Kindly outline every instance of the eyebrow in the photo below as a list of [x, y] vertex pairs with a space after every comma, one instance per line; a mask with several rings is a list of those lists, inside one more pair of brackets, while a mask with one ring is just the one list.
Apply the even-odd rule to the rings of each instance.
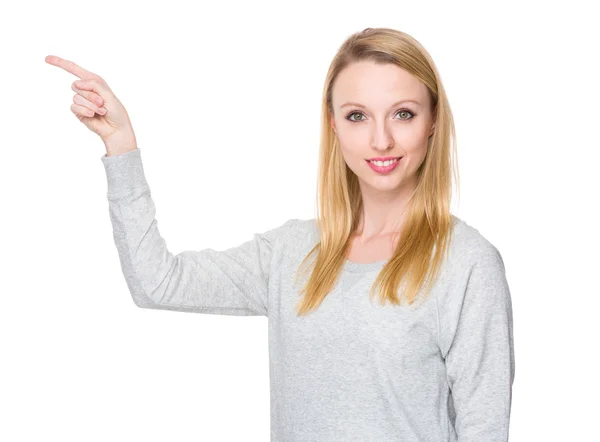
[[[408, 103], [410, 102], [415, 104], [419, 106], [421, 105], [421, 103], [415, 100], [411, 99], [407, 99], [405, 100], [401, 100], [391, 105], [390, 107], [394, 107], [400, 104], [404, 103]], [[351, 102], [347, 102], [343, 104], [339, 107], [342, 108], [348, 106], [352, 106], [364, 108], [367, 107], [359, 103]]]

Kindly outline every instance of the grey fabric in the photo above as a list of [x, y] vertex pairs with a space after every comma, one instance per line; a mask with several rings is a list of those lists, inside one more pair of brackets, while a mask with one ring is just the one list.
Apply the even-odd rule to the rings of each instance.
[[303, 279], [293, 284], [294, 271], [319, 238], [315, 219], [290, 219], [282, 225], [262, 233], [238, 246], [220, 252], [209, 248], [172, 255], [159, 233], [153, 202], [138, 149], [117, 156], [101, 156], [107, 176], [109, 211], [121, 266], [130, 293], [137, 307], [210, 314], [267, 316], [268, 323], [271, 400], [271, 442], [375, 441], [379, 442], [442, 441], [479, 442], [508, 441], [512, 391], [515, 369], [511, 297], [502, 258], [497, 248], [466, 222], [453, 215], [454, 232], [446, 261], [431, 293], [419, 307], [381, 305], [368, 299], [369, 288], [386, 261], [364, 264], [347, 261], [337, 284], [319, 308], [304, 318], [294, 313]]

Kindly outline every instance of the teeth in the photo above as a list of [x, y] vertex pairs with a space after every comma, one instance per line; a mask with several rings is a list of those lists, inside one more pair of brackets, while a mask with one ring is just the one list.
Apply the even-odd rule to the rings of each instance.
[[385, 167], [393, 163], [398, 161], [398, 159], [393, 159], [395, 160], [381, 161], [374, 161], [368, 160], [372, 163], [376, 165]]

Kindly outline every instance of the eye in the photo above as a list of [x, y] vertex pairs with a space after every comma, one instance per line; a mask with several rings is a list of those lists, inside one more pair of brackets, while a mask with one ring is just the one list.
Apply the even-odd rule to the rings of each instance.
[[[361, 121], [365, 120], [362, 118], [358, 120], [352, 118], [353, 115], [360, 115], [364, 116], [363, 112], [357, 111], [353, 111], [347, 115], [346, 118], [349, 121], [353, 123], [357, 123]], [[407, 121], [411, 119], [415, 116], [410, 110], [406, 109], [401, 109], [396, 112], [396, 115], [401, 114], [406, 114], [406, 113], [410, 114], [410, 117], [406, 118], [400, 118], [400, 121], [401, 120]]]
[[398, 111], [397, 114], [406, 113], [410, 114], [412, 116], [409, 118], [400, 118], [403, 120], [409, 120], [413, 118], [414, 116], [414, 114], [410, 111], [407, 109], [402, 109]]
[[352, 111], [346, 118], [347, 120], [352, 122], [355, 123], [359, 121], [362, 121], [362, 119], [360, 120], [355, 120], [351, 118], [354, 115], [365, 115], [360, 112], [356, 111]]

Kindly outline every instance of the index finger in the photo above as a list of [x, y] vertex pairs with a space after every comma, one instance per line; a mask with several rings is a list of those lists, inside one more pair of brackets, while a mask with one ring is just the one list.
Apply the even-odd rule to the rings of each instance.
[[53, 55], [49, 55], [44, 59], [48, 63], [54, 65], [63, 69], [70, 73], [71, 73], [82, 79], [87, 79], [91, 78], [96, 77], [96, 75], [86, 70], [75, 63], [73, 61], [69, 61]]

